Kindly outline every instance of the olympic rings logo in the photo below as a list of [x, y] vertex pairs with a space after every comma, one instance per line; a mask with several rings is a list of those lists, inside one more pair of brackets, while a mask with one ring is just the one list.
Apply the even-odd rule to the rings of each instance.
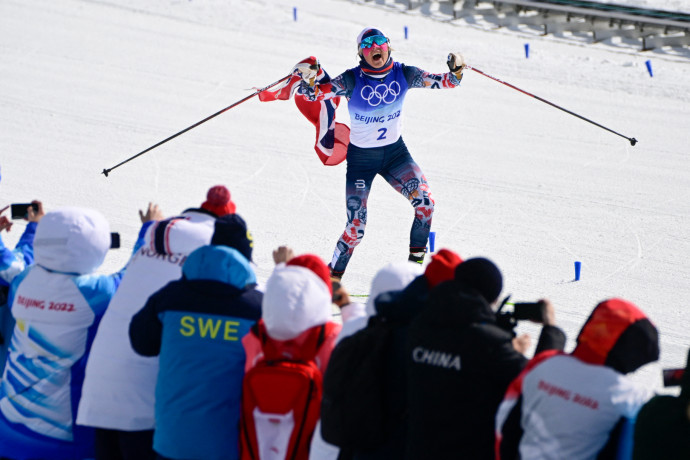
[[394, 103], [401, 91], [400, 84], [396, 81], [392, 81], [389, 86], [384, 83], [381, 83], [373, 87], [369, 85], [364, 86], [361, 91], [361, 97], [368, 102], [369, 106], [377, 106], [382, 103], [389, 104]]

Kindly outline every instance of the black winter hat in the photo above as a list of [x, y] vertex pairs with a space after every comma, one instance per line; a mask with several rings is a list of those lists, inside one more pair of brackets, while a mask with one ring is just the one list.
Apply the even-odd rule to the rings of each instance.
[[214, 233], [211, 242], [212, 245], [224, 245], [236, 249], [250, 261], [252, 260], [253, 240], [251, 233], [248, 231], [246, 223], [238, 214], [229, 214], [216, 219]]
[[502, 289], [502, 276], [500, 271], [496, 265], [491, 261], [485, 258], [473, 258], [460, 263], [455, 270], [455, 280], [462, 285], [475, 290], [479, 292], [486, 301], [490, 304], [496, 301], [499, 296]]

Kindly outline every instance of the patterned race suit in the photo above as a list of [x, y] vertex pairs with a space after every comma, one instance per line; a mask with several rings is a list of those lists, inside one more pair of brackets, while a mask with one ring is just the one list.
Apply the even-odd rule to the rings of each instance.
[[407, 90], [411, 88], [453, 88], [459, 85], [459, 81], [453, 73], [431, 74], [415, 67], [393, 62], [391, 69], [384, 77], [375, 78], [365, 73], [361, 65], [345, 72], [327, 83], [311, 88], [303, 85], [299, 92], [311, 100], [323, 100], [338, 96], [347, 96], [351, 124], [350, 142], [347, 153], [346, 202], [348, 219], [345, 230], [337, 243], [330, 266], [335, 274], [343, 273], [355, 248], [363, 237], [367, 219], [367, 201], [374, 177], [379, 174], [394, 188], [410, 201], [415, 210], [414, 220], [410, 234], [410, 252], [420, 252], [425, 250], [433, 216], [434, 204], [427, 181], [418, 165], [413, 160], [401, 136], [402, 128], [402, 106]]

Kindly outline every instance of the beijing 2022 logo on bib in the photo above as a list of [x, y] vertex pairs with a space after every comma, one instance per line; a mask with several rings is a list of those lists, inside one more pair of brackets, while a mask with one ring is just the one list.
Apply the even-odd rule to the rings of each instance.
[[401, 91], [400, 84], [396, 81], [392, 81], [389, 86], [384, 83], [381, 83], [373, 87], [369, 85], [364, 86], [361, 91], [361, 97], [368, 102], [369, 106], [377, 106], [382, 103], [389, 104], [394, 103]]

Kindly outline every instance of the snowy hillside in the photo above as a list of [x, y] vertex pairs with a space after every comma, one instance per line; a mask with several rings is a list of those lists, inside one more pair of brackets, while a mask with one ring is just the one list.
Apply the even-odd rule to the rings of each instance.
[[[264, 281], [272, 269], [271, 250], [282, 243], [329, 260], [345, 223], [344, 194], [345, 166], [323, 167], [313, 151], [314, 131], [291, 102], [260, 103], [255, 98], [104, 176], [100, 172], [250, 94], [252, 90], [281, 78], [302, 58], [314, 54], [332, 76], [356, 65], [355, 38], [362, 28], [373, 24], [391, 36], [394, 59], [442, 73], [448, 51], [461, 51], [471, 65], [639, 141], [638, 146], [474, 72], [467, 73], [459, 90], [410, 92], [406, 102], [404, 139], [428, 178], [436, 204], [433, 228], [437, 233], [437, 247], [453, 248], [465, 257], [488, 256], [504, 270], [505, 293], [525, 302], [547, 296], [557, 305], [557, 320], [569, 334], [569, 347], [595, 303], [614, 295], [634, 301], [661, 329], [662, 361], [639, 370], [638, 378], [659, 387], [661, 367], [683, 367], [690, 342], [690, 162], [690, 50], [666, 49], [643, 53], [626, 43], [588, 43], [522, 31], [492, 30], [461, 22], [446, 23], [344, 0], [220, 0], [192, 1], [6, 0], [0, 3], [0, 140], [2, 177], [0, 205], [40, 198], [48, 210], [69, 204], [98, 208], [122, 236], [123, 248], [110, 254], [103, 269], [111, 272], [125, 263], [139, 227], [138, 210], [153, 200], [171, 215], [201, 203], [209, 186], [226, 183], [256, 239], [257, 276]], [[367, 234], [355, 253], [343, 282], [353, 294], [366, 294], [373, 274], [386, 262], [406, 259], [412, 209], [383, 180], [377, 180], [371, 193]], [[644, 2], [649, 7], [689, 11], [686, 1]], [[573, 262], [582, 261], [582, 280], [573, 283]], [[21, 221], [5, 239], [10, 243], [21, 234]], [[349, 122], [345, 106], [338, 111], [340, 121]], [[647, 74], [646, 61], [650, 59], [655, 76]], [[529, 60], [524, 55], [524, 43], [530, 43]], [[521, 330], [536, 332], [536, 328], [522, 324]]]

